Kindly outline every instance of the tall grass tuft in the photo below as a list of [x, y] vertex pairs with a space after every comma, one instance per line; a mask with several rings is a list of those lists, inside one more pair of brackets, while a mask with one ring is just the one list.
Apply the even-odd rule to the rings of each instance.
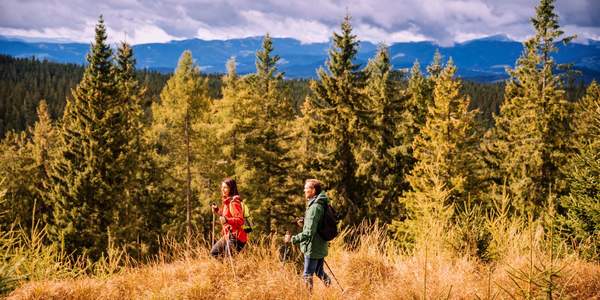
[[[367, 223], [345, 230], [330, 245], [330, 252], [326, 260], [343, 290], [335, 282], [327, 288], [316, 277], [313, 295], [309, 293], [302, 281], [302, 255], [296, 247], [285, 253], [286, 261], [282, 259], [282, 236], [253, 236], [243, 251], [232, 258], [216, 259], [209, 256], [210, 243], [200, 236], [182, 241], [167, 236], [160, 239], [161, 250], [157, 256], [143, 264], [134, 261], [116, 247], [100, 262], [79, 261], [71, 263], [59, 248], [42, 245], [44, 227], [25, 234], [17, 229], [1, 236], [7, 243], [2, 243], [3, 258], [10, 263], [11, 269], [1, 270], [9, 275], [5, 285], [20, 286], [9, 295], [9, 299], [311, 299], [491, 299], [551, 298], [600, 299], [600, 266], [594, 262], [587, 262], [571, 251], [553, 233], [554, 212], [550, 207], [544, 218], [524, 220], [508, 216], [506, 205], [499, 205], [487, 215], [477, 215], [477, 223], [489, 233], [486, 257], [468, 247], [456, 247], [457, 237], [472, 234], [451, 222], [448, 206], [443, 205], [443, 201], [423, 203], [420, 217], [406, 222], [414, 231], [410, 239], [412, 246], [403, 248], [386, 227]], [[440, 193], [432, 196], [443, 198], [446, 193], [440, 188]], [[471, 221], [476, 216], [468, 211]]]

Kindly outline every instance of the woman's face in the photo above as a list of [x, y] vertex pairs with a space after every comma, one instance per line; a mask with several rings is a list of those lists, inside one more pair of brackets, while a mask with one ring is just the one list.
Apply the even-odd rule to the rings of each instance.
[[229, 196], [230, 189], [228, 185], [227, 184], [223, 182], [221, 185], [221, 190], [222, 196], [227, 197]]

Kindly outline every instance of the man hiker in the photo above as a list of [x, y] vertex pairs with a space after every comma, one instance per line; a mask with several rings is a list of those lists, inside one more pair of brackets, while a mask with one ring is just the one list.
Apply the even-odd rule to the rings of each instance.
[[313, 274], [316, 274], [323, 282], [327, 286], [331, 285], [331, 280], [324, 270], [324, 259], [328, 253], [328, 242], [323, 239], [317, 232], [318, 226], [325, 213], [325, 208], [329, 201], [325, 193], [321, 188], [321, 183], [315, 179], [309, 179], [305, 181], [304, 191], [304, 195], [307, 201], [307, 207], [304, 218], [303, 231], [296, 235], [292, 236], [288, 233], [285, 235], [284, 242], [287, 243], [300, 244], [300, 248], [304, 256], [304, 265], [303, 278], [310, 291], [312, 291], [313, 283]]

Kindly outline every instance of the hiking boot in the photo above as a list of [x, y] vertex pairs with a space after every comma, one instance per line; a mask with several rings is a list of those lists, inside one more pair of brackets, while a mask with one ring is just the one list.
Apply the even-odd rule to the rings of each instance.
[[310, 292], [312, 292], [313, 286], [313, 280], [312, 276], [310, 277], [304, 277], [304, 281]]
[[325, 286], [328, 287], [331, 285], [331, 279], [325, 272], [322, 279], [322, 280]]

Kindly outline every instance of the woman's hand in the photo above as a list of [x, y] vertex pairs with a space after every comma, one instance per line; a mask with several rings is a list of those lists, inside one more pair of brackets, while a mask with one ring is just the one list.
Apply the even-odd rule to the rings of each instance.
[[220, 215], [219, 220], [221, 224], [225, 224], [227, 221], [225, 217], [221, 216]]
[[284, 243], [288, 243], [291, 242], [291, 236], [289, 231], [286, 231], [286, 233], [284, 237]]

